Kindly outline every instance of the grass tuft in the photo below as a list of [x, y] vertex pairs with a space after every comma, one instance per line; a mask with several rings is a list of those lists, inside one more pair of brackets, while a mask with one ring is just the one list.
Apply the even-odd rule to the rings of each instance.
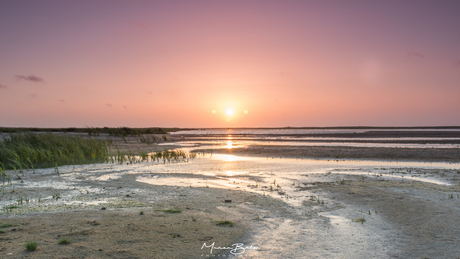
[[65, 238], [61, 239], [58, 241], [58, 244], [65, 245], [67, 245], [71, 243], [71, 241]]
[[353, 222], [357, 222], [363, 224], [366, 220], [365, 221], [364, 217], [359, 217], [354, 220], [353, 221]]
[[223, 220], [216, 222], [216, 225], [221, 226], [226, 226], [224, 225], [232, 227], [234, 226], [234, 223], [230, 221], [226, 220]]
[[7, 205], [9, 206], [5, 206], [4, 208], [6, 212], [11, 212], [13, 209], [20, 208], [19, 206], [15, 205]]
[[0, 223], [0, 228], [6, 228], [11, 227], [14, 225], [10, 223], [2, 223], [1, 225]]
[[179, 209], [169, 209], [167, 210], [163, 210], [163, 212], [170, 213], [179, 213], [183, 212]]
[[35, 251], [37, 249], [38, 245], [38, 243], [34, 241], [30, 241], [32, 242], [27, 242], [25, 246], [28, 251]]

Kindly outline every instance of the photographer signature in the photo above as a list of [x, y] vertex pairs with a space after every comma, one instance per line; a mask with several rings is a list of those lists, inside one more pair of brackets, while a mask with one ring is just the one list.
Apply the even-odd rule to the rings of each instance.
[[205, 242], [201, 248], [202, 249], [206, 248], [210, 248], [210, 252], [212, 255], [212, 251], [215, 250], [229, 250], [229, 252], [233, 255], [238, 255], [242, 254], [247, 250], [254, 250], [259, 249], [259, 247], [251, 245], [250, 246], [246, 246], [242, 243], [236, 243], [229, 247], [219, 247], [215, 246], [215, 242], [211, 243], [213, 244], [207, 245]]

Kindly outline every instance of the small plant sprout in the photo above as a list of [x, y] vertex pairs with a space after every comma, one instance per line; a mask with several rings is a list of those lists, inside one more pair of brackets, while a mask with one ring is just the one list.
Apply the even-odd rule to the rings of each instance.
[[57, 201], [60, 199], [61, 199], [61, 194], [59, 192], [55, 191], [52, 197]]
[[140, 211], [139, 214], [140, 215], [144, 215], [144, 211]]
[[28, 251], [35, 251], [37, 249], [38, 245], [39, 244], [35, 241], [30, 241], [32, 242], [27, 242], [25, 246]]
[[[365, 212], [367, 215], [367, 212], [360, 211], [362, 215], [362, 216], [357, 218], [354, 220], [351, 221], [356, 222], [360, 222], [362, 224], [366, 221], [364, 217]], [[369, 214], [370, 216], [370, 212], [369, 210]]]
[[368, 211], [359, 211], [359, 212], [369, 215], [371, 215], [371, 213], [368, 209]]

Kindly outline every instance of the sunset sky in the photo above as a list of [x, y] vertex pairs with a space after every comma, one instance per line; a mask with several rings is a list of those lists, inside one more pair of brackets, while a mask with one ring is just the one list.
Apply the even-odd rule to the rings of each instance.
[[460, 125], [460, 1], [391, 0], [387, 1], [257, 1], [253, 0], [171, 1], [26, 1], [0, 1], [0, 126], [17, 127], [119, 127], [253, 127], [316, 126], [411, 126]]

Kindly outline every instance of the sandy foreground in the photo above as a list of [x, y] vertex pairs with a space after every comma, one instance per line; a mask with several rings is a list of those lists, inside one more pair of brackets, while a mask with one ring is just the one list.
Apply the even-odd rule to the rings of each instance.
[[[397, 181], [384, 178], [353, 175], [341, 177], [335, 175], [307, 176], [287, 189], [302, 199], [300, 204], [293, 203], [283, 189], [269, 191], [271, 184], [255, 177], [245, 190], [230, 188], [216, 188], [215, 177], [203, 178], [206, 185], [153, 185], [135, 180], [142, 174], [148, 175], [147, 168], [157, 168], [166, 165], [141, 163], [130, 165], [104, 164], [59, 168], [59, 176], [54, 169], [27, 170], [21, 180], [15, 179], [12, 186], [4, 186], [0, 195], [3, 209], [0, 216], [0, 258], [7, 258], [240, 258], [460, 258], [460, 228], [458, 222], [460, 218], [460, 188], [458, 182], [460, 170], [422, 170], [417, 173], [433, 174], [454, 184], [446, 185], [415, 181]], [[326, 152], [324, 148], [313, 154], [312, 148], [259, 146], [228, 150], [212, 151], [242, 156], [320, 158], [354, 158], [376, 159], [389, 151], [383, 149], [364, 152], [342, 147]], [[395, 151], [411, 153], [406, 160], [413, 160], [416, 155], [422, 160], [448, 161], [457, 162], [456, 150], [447, 150], [431, 155], [433, 149]], [[132, 140], [131, 147], [140, 150], [156, 151], [173, 145], [142, 145]], [[36, 240], [39, 248], [33, 252], [26, 251], [25, 243]], [[7, 206], [17, 204], [22, 197], [22, 205], [8, 211]], [[193, 180], [198, 175], [184, 174], [180, 178]], [[72, 241], [68, 246], [57, 243], [64, 238]], [[120, 141], [119, 145], [129, 149], [128, 144]], [[360, 218], [364, 219], [363, 223], [357, 222]]]

